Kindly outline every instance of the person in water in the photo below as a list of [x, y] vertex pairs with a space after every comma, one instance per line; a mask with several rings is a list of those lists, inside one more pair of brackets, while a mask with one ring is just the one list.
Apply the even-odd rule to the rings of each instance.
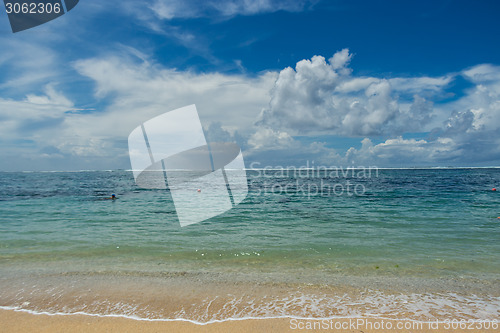
[[117, 198], [115, 194], [112, 194], [111, 197], [106, 198], [104, 199], [116, 200]]

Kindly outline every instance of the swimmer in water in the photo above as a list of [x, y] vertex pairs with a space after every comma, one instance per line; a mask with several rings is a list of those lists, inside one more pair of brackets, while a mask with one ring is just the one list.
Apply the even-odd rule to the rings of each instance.
[[112, 200], [116, 200], [117, 198], [115, 194], [112, 194], [111, 197], [105, 198], [106, 199]]

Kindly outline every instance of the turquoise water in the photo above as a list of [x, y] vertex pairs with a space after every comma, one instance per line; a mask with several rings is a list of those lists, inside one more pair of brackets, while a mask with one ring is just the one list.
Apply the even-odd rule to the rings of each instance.
[[[131, 171], [0, 173], [0, 276], [7, 280], [18, 274], [85, 272], [164, 272], [198, 272], [224, 274], [242, 274], [250, 281], [258, 281], [261, 276], [281, 282], [294, 281], [327, 285], [348, 276], [350, 286], [372, 288], [374, 284], [363, 278], [377, 278], [376, 284], [383, 287], [384, 283], [399, 290], [411, 280], [410, 292], [421, 290], [436, 292], [461, 291], [475, 295], [482, 292], [497, 298], [500, 273], [500, 192], [493, 192], [492, 188], [500, 185], [500, 169], [386, 169], [372, 171], [371, 175], [352, 173], [345, 175], [326, 172], [306, 175], [276, 170], [248, 170], [249, 195], [241, 204], [226, 213], [200, 223], [180, 228], [170, 194], [164, 190], [146, 190], [136, 187]], [[103, 200], [112, 193], [117, 193], [118, 200]], [[458, 288], [449, 284], [461, 278]], [[5, 297], [2, 306], [13, 305]]]

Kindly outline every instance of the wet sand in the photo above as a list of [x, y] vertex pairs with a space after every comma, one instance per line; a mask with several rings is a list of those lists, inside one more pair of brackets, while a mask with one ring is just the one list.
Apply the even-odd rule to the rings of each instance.
[[[226, 320], [226, 326], [245, 318], [281, 318], [285, 317], [308, 318], [378, 318], [414, 320], [421, 322], [451, 319], [461, 320], [500, 319], [500, 299], [498, 295], [498, 286], [486, 285], [473, 291], [456, 288], [454, 294], [431, 286], [430, 280], [426, 279], [427, 285], [414, 284], [421, 287], [408, 290], [412, 284], [408, 279], [404, 291], [393, 284], [393, 288], [382, 288], [374, 289], [338, 283], [321, 284], [278, 282], [276, 276], [267, 282], [250, 280], [249, 276], [184, 272], [151, 274], [140, 272], [123, 272], [119, 274], [110, 272], [92, 273], [77, 272], [56, 274], [22, 274], [18, 272], [10, 277], [0, 278], [0, 307], [18, 310], [15, 314], [44, 313], [62, 313], [67, 314], [84, 313], [86, 320], [101, 322], [97, 315], [106, 316], [104, 322], [114, 319], [108, 316], [119, 316], [123, 318], [142, 318], [137, 322], [147, 325], [166, 325], [165, 320], [178, 319], [188, 319], [198, 323], [211, 323], [218, 320]], [[266, 320], [266, 325], [277, 325], [289, 330], [289, 319], [284, 326], [282, 320]], [[167, 324], [186, 326], [196, 330], [197, 325], [187, 322], [171, 321]], [[75, 321], [72, 316], [48, 316], [50, 321], [60, 317], [65, 321]], [[353, 278], [345, 280], [354, 282]]]
[[500, 332], [498, 329], [473, 328], [473, 325], [484, 325], [478, 322], [464, 329], [449, 327], [445, 324], [379, 319], [356, 318], [346, 319], [338, 319], [334, 321], [320, 320], [303, 320], [286, 318], [272, 319], [250, 319], [219, 322], [202, 325], [189, 322], [177, 321], [149, 321], [110, 317], [99, 317], [84, 315], [60, 315], [32, 314], [25, 312], [10, 310], [0, 310], [0, 332], [86, 332], [210, 332], [308, 332], [319, 331], [369, 333], [400, 332], [417, 332], [421, 333], [440, 332]]

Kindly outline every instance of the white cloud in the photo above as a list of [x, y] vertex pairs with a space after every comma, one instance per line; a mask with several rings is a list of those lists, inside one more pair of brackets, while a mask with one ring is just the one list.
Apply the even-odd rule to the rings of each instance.
[[186, 0], [156, 0], [150, 7], [159, 18], [169, 20], [176, 18], [191, 18], [211, 16], [228, 17], [239, 15], [252, 15], [275, 12], [280, 10], [294, 12], [303, 10], [308, 5], [315, 2], [307, 0], [292, 1], [282, 0], [228, 0], [218, 1], [210, 0], [206, 1]]
[[462, 73], [466, 78], [472, 82], [477, 84], [490, 83], [498, 83], [500, 80], [500, 73], [499, 66], [488, 64], [481, 64], [483, 65], [478, 65], [463, 71]]
[[400, 137], [388, 140], [375, 146], [370, 139], [364, 138], [361, 150], [351, 148], [346, 156], [348, 160], [371, 161], [385, 166], [404, 165], [494, 165], [500, 163], [500, 67], [491, 65], [478, 65], [462, 72], [463, 76], [475, 84], [472, 88], [468, 89], [463, 97], [442, 107], [452, 111], [447, 120], [443, 123], [441, 128], [435, 130], [435, 137], [427, 140], [404, 139]]
[[[363, 163], [377, 163], [382, 166], [405, 165], [474, 165], [500, 162], [500, 67], [492, 65], [478, 65], [458, 73], [451, 73], [442, 77], [386, 78], [353, 76], [348, 67], [351, 57], [345, 49], [334, 55], [328, 62], [320, 56], [298, 62], [295, 69], [289, 67], [281, 71], [273, 89], [269, 106], [262, 111], [257, 124], [267, 130], [260, 129], [260, 133], [275, 134], [275, 136], [257, 136], [254, 146], [264, 151], [266, 139], [275, 155], [280, 141], [276, 139], [276, 133], [285, 133], [292, 138], [297, 135], [365, 136], [359, 149], [350, 148], [343, 157], [333, 150], [325, 148], [323, 154], [330, 156], [333, 161], [349, 165], [355, 161]], [[435, 104], [427, 98], [436, 97], [439, 101], [457, 75], [461, 75], [474, 85], [461, 97], [452, 102]], [[310, 146], [287, 140], [283, 144], [283, 151], [293, 144], [295, 152], [309, 150]], [[412, 139], [402, 138], [403, 133], [432, 132], [427, 139]], [[368, 137], [383, 136], [387, 138], [384, 142], [375, 145]]]
[[262, 148], [269, 149], [279, 148], [280, 149], [293, 149], [294, 140], [288, 133], [279, 131], [275, 131], [269, 128], [259, 128], [256, 132], [252, 134], [248, 141], [249, 145], [255, 150], [258, 150]]
[[[415, 131], [422, 131], [432, 118], [432, 105], [416, 93], [424, 89], [440, 90], [450, 82], [450, 77], [437, 78], [391, 79], [368, 77], [353, 77], [348, 66], [351, 59], [348, 49], [337, 52], [327, 63], [324, 57], [315, 56], [310, 60], [303, 60], [297, 63], [295, 70], [289, 67], [281, 71], [273, 89], [269, 107], [263, 110], [258, 124], [272, 128], [285, 130], [292, 134], [301, 134], [326, 133], [336, 135], [356, 136], [398, 134], [404, 133], [410, 128]], [[413, 101], [400, 101], [398, 94], [402, 90], [413, 95]], [[394, 88], [393, 84], [401, 84], [400, 88]]]
[[349, 64], [351, 60], [352, 56], [352, 54], [350, 54], [348, 49], [347, 48], [335, 53], [329, 60], [329, 62], [334, 70], [338, 71], [340, 74], [344, 75], [348, 75], [353, 71], [347, 67]]
[[[140, 62], [135, 58], [125, 57], [102, 57], [76, 61], [73, 66], [79, 74], [91, 79], [95, 84], [95, 103], [101, 102], [107, 107], [93, 112], [75, 109], [74, 103], [59, 91], [55, 85], [47, 85], [43, 94], [28, 94], [20, 99], [0, 99], [0, 137], [4, 143], [4, 153], [7, 142], [30, 140], [29, 148], [18, 145], [18, 149], [9, 150], [10, 155], [34, 160], [48, 155], [41, 150], [49, 147], [69, 160], [73, 157], [81, 159], [81, 165], [98, 156], [112, 164], [118, 157], [127, 159], [126, 139], [131, 130], [146, 120], [173, 109], [191, 104], [197, 105], [202, 121], [206, 126], [216, 122], [236, 135], [236, 129], [244, 133], [249, 131], [259, 112], [266, 104], [269, 99], [269, 92], [276, 78], [276, 73], [262, 73], [254, 78], [241, 75], [226, 75], [218, 73], [205, 73], [182, 72], [149, 62], [144, 56]], [[65, 168], [57, 160], [58, 168]], [[128, 167], [122, 163], [121, 167]]]
[[[131, 130], [143, 122], [162, 113], [190, 104], [196, 104], [204, 125], [216, 122], [222, 127], [245, 132], [245, 127], [250, 128], [259, 112], [269, 99], [269, 91], [277, 76], [273, 73], [264, 73], [254, 78], [239, 75], [207, 74], [199, 74], [168, 69], [145, 61], [135, 62], [128, 58], [109, 57], [111, 58], [94, 58], [75, 62], [75, 68], [80, 74], [93, 80], [96, 86], [95, 97], [109, 105], [104, 109], [94, 112], [79, 112], [74, 108], [73, 103], [51, 86], [46, 87], [46, 93], [42, 95], [29, 94], [22, 100], [0, 100], [2, 124], [5, 128], [0, 137], [12, 139], [29, 139], [35, 141], [31, 149], [40, 149], [44, 147], [54, 147], [61, 154], [85, 159], [95, 157], [106, 157], [111, 162], [117, 157], [127, 157], [126, 139]], [[22, 130], [37, 127], [34, 131]]]
[[360, 149], [350, 148], [346, 154], [346, 163], [359, 165], [368, 164], [375, 164], [382, 167], [387, 166], [423, 166], [441, 164], [456, 160], [463, 153], [452, 139], [448, 138], [440, 138], [434, 141], [411, 139], [404, 139], [401, 137], [396, 137], [376, 145], [375, 146], [369, 138], [362, 139], [362, 146]]
[[350, 80], [344, 82], [340, 82], [338, 86], [335, 87], [335, 92], [342, 93], [349, 93], [358, 92], [364, 90], [366, 90], [370, 85], [381, 82], [380, 81], [380, 79], [372, 77], [363, 77], [359, 78], [353, 78]]
[[441, 77], [426, 77], [404, 78], [395, 78], [389, 79], [390, 84], [394, 91], [407, 93], [408, 94], [412, 94], [430, 92], [435, 94], [440, 92], [454, 79], [454, 75], [448, 75]]
[[269, 99], [269, 92], [276, 77], [275, 72], [263, 73], [253, 79], [242, 75], [226, 75], [218, 73], [200, 74], [189, 72], [182, 72], [145, 62], [136, 63], [124, 58], [94, 58], [76, 62], [75, 67], [79, 73], [92, 79], [96, 85], [96, 98], [111, 98], [111, 102], [104, 115], [95, 115], [100, 118], [120, 119], [120, 126], [115, 126], [114, 130], [122, 135], [133, 128], [139, 123], [167, 111], [190, 104], [196, 104], [202, 119], [207, 123], [219, 121], [226, 127], [244, 128], [251, 125], [259, 112]]
[[188, 28], [179, 23], [176, 19], [183, 20], [201, 18], [208, 19], [212, 22], [218, 22], [228, 20], [236, 16], [250, 16], [280, 11], [295, 12], [306, 10], [315, 4], [319, 0], [300, 0], [296, 1], [280, 0], [209, 0], [205, 1], [191, 0], [155, 0], [148, 4], [127, 0], [119, 5], [124, 14], [134, 17], [137, 23], [146, 27], [156, 33], [172, 40], [189, 50], [191, 54], [203, 57], [211, 63], [219, 65], [222, 61], [215, 56], [212, 48], [213, 36], [208, 36]]
[[0, 38], [0, 44], [2, 44], [2, 54], [0, 62], [0, 67], [3, 73], [0, 83], [0, 89], [15, 89], [20, 90], [24, 88], [32, 88], [41, 83], [45, 83], [58, 75], [57, 55], [50, 47], [43, 45], [43, 41], [32, 40], [31, 38], [19, 39], [12, 38], [10, 35], [7, 37]]
[[73, 104], [64, 96], [49, 85], [45, 87], [45, 95], [39, 95], [29, 94], [24, 99], [19, 101], [0, 98], [0, 110], [2, 110], [0, 117], [0, 129], [1, 137], [7, 140], [17, 139], [21, 138], [26, 139], [31, 139], [37, 135], [37, 131], [42, 129], [48, 126], [52, 123], [59, 123], [63, 121], [66, 112], [72, 110]]
[[53, 144], [61, 143], [61, 139], [58, 135], [59, 129], [63, 126], [67, 112], [74, 109], [73, 103], [53, 87], [49, 85], [44, 88], [44, 94], [30, 94], [19, 100], [0, 98], [0, 137], [2, 158], [0, 168], [14, 170], [31, 170], [36, 169], [42, 165], [41, 160], [46, 159], [58, 159], [60, 164], [62, 156]]
[[484, 65], [479, 65], [463, 72], [464, 76], [476, 84], [473, 88], [469, 90], [467, 95], [457, 102], [454, 106], [463, 110], [468, 110], [475, 116], [471, 126], [475, 130], [495, 130], [500, 128], [500, 66]]
[[260, 163], [254, 167], [274, 166], [275, 167], [298, 166], [307, 165], [308, 162], [310, 166], [327, 165], [345, 165], [346, 161], [346, 157], [339, 155], [333, 148], [328, 148], [324, 142], [318, 142], [304, 143], [290, 136], [285, 132], [275, 131], [261, 128], [249, 139], [249, 147], [245, 151], [245, 160], [248, 166], [256, 162]]

